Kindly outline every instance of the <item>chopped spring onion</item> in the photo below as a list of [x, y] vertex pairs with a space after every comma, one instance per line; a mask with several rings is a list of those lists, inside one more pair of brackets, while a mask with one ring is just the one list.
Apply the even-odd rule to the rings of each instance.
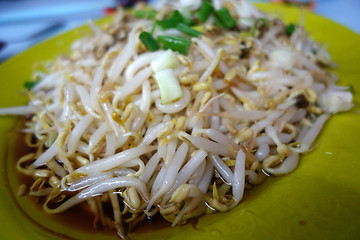
[[289, 36], [291, 36], [295, 30], [295, 24], [291, 23], [292, 24], [288, 24], [285, 29], [286, 34]]
[[195, 22], [191, 19], [183, 17], [181, 22], [189, 26], [191, 26], [195, 25]]
[[136, 11], [135, 12], [135, 16], [138, 18], [145, 18], [147, 15], [147, 19], [154, 19], [154, 16], [155, 18], [157, 12], [155, 11], [157, 10], [138, 10]]
[[214, 9], [211, 3], [212, 2], [205, 0], [207, 1], [203, 1], [199, 12], [198, 15], [198, 17], [201, 22], [205, 22], [213, 11]]
[[157, 83], [160, 90], [161, 105], [162, 104], [167, 104], [175, 101], [179, 99], [183, 96], [183, 93], [180, 85], [178, 80], [175, 75], [172, 69], [164, 69], [154, 74], [154, 77]]
[[[222, 24], [219, 25], [219, 27], [224, 28], [225, 25], [225, 29], [229, 29], [235, 26], [236, 24], [235, 20], [234, 19], [231, 15], [228, 9], [226, 8], [221, 8], [215, 11], [215, 13], [216, 17], [215, 18], [216, 23], [219, 24], [218, 21], [220, 20]], [[217, 16], [218, 19], [216, 19]]]
[[148, 11], [144, 10], [139, 10], [135, 11], [135, 16], [138, 18], [143, 18], [147, 15]]
[[154, 21], [152, 28], [150, 32], [152, 34], [153, 34], [155, 30], [158, 23], [158, 21]]
[[181, 13], [177, 10], [174, 11], [174, 12], [169, 15], [166, 19], [157, 21], [160, 26], [165, 30], [171, 28], [175, 28], [179, 22], [180, 23], [182, 21], [182, 17]]
[[156, 13], [156, 10], [152, 10], [150, 11], [149, 12], [147, 18], [150, 19], [154, 19], [156, 15], [157, 11]]
[[353, 93], [354, 93], [354, 86], [352, 85], [348, 85], [346, 91]]
[[176, 27], [178, 30], [188, 35], [195, 37], [199, 37], [202, 33], [190, 27], [189, 26], [184, 24], [185, 23], [178, 23]]
[[175, 28], [176, 26], [180, 21], [176, 20], [178, 19], [172, 18], [167, 18], [169, 19], [161, 20], [156, 21], [159, 26], [164, 30], [171, 28]]
[[226, 25], [225, 25], [219, 17], [215, 14], [214, 15], [214, 19], [217, 26], [223, 29], [227, 29]]
[[25, 82], [24, 85], [25, 89], [30, 90], [39, 82], [35, 81], [37, 82], [34, 81], [32, 82]]
[[158, 36], [158, 41], [162, 43], [163, 45], [163, 49], [167, 50], [168, 49], [172, 49], [170, 50], [176, 51], [184, 55], [186, 55], [188, 52], [190, 48], [191, 44], [191, 39], [186, 38], [178, 36], [160, 36], [162, 35]]
[[157, 22], [162, 28], [164, 30], [171, 28], [175, 28], [178, 24], [179, 23], [183, 23], [187, 25], [193, 25], [194, 23], [191, 19], [185, 18], [178, 10], [174, 10], [166, 19], [162, 20], [158, 20]]
[[152, 37], [151, 33], [145, 31], [141, 33], [139, 37], [140, 39], [147, 48], [151, 51], [155, 51], [159, 49], [160, 47], [159, 43]]
[[158, 72], [165, 69], [171, 69], [175, 68], [179, 65], [179, 61], [177, 59], [177, 54], [174, 52], [170, 50], [168, 50], [153, 60], [150, 64], [151, 67], [154, 72]]

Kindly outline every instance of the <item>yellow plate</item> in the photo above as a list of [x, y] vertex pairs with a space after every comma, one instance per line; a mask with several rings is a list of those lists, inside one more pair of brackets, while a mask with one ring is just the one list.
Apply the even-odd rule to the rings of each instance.
[[[334, 116], [327, 124], [316, 144], [317, 148], [307, 155], [302, 157], [300, 165], [294, 172], [284, 177], [267, 179], [265, 183], [248, 192], [240, 205], [230, 212], [210, 215], [200, 218], [195, 230], [190, 224], [173, 228], [160, 229], [150, 232], [143, 232], [130, 235], [131, 239], [279, 239], [360, 239], [360, 233], [360, 156], [359, 152], [360, 120], [359, 107], [360, 71], [360, 36], [353, 32], [335, 23], [305, 11], [305, 29], [318, 41], [328, 44], [328, 49], [339, 67], [335, 72], [340, 78], [339, 85], [352, 85], [355, 90], [355, 106], [352, 111]], [[0, 187], [0, 239], [101, 239], [116, 239], [115, 235], [99, 233], [92, 231], [86, 232], [76, 225], [70, 226], [44, 214], [34, 201], [29, 201], [28, 197], [17, 197], [18, 179], [13, 177], [14, 157], [21, 147], [14, 142], [15, 117], [0, 117], [1, 182]], [[70, 43], [81, 35], [86, 28], [82, 27], [42, 43], [2, 64], [0, 68], [1, 85], [0, 94], [0, 107], [19, 105], [26, 103], [26, 97], [21, 94], [23, 83], [29, 79], [35, 64], [55, 58], [57, 55], [68, 51]], [[277, 5], [260, 4], [259, 7], [263, 10], [284, 18], [286, 22], [300, 23], [300, 14], [299, 9]]]

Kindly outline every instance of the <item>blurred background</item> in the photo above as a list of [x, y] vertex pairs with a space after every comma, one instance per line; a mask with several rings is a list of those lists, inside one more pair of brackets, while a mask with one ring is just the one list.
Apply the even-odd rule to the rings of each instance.
[[[95, 19], [103, 17], [111, 13], [113, 9], [120, 5], [125, 6], [130, 6], [137, 1], [131, 0], [30, 0], [0, 0], [0, 63], [35, 44], [48, 38], [62, 33], [83, 24], [89, 19]], [[297, 5], [300, 3], [305, 5], [316, 13], [334, 21], [360, 34], [360, 0], [263, 0], [257, 1], [253, 0], [250, 2], [277, 2], [283, 4], [293, 4]], [[147, 2], [153, 3], [157, 0], [151, 0]]]

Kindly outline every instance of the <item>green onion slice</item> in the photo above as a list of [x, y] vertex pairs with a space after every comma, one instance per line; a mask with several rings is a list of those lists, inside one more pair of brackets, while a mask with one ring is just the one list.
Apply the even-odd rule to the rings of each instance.
[[154, 77], [159, 87], [160, 91], [161, 104], [167, 104], [175, 101], [181, 98], [183, 95], [182, 89], [177, 78], [176, 77], [172, 69], [164, 69], [154, 74]]
[[143, 18], [147, 17], [147, 19], [154, 19], [156, 15], [157, 11], [156, 13], [156, 10], [139, 10], [135, 11], [135, 16], [138, 18]]
[[150, 19], [154, 19], [156, 15], [157, 11], [156, 13], [156, 10], [152, 10], [150, 11], [149, 12], [147, 18]]
[[155, 40], [149, 32], [145, 32], [145, 31], [141, 33], [139, 37], [140, 39], [147, 48], [151, 51], [155, 51], [159, 49], [160, 47], [159, 43]]
[[285, 29], [286, 34], [289, 36], [291, 36], [295, 30], [295, 24], [291, 23], [292, 24], [288, 24]]
[[175, 28], [179, 22], [180, 23], [182, 21], [182, 17], [181, 13], [177, 10], [174, 11], [174, 12], [169, 15], [166, 19], [157, 21], [158, 23], [162, 28], [164, 30], [171, 28]]
[[24, 85], [25, 89], [30, 90], [35, 87], [35, 85], [39, 82], [37, 81], [31, 81], [33, 82], [28, 81], [30, 82], [25, 82]]
[[[228, 9], [226, 8], [222, 8], [217, 10], [216, 9], [215, 14], [216, 15], [215, 20], [217, 24], [219, 24], [218, 21], [220, 20], [222, 24], [219, 25], [219, 27], [224, 28], [225, 25], [225, 29], [229, 29], [234, 27], [236, 24], [235, 20], [234, 19], [231, 15]], [[218, 19], [216, 20], [216, 16]]]
[[152, 69], [155, 73], [165, 69], [173, 69], [177, 67], [180, 64], [178, 60], [177, 59], [178, 54], [170, 50], [167, 50], [159, 56], [154, 59], [150, 64], [150, 65]]
[[354, 93], [354, 86], [352, 85], [348, 85], [346, 91], [353, 93]]
[[201, 22], [205, 22], [213, 11], [214, 11], [214, 7], [212, 6], [211, 2], [206, 0], [207, 1], [203, 1], [199, 12], [198, 15], [198, 17]]
[[185, 23], [178, 23], [176, 27], [178, 30], [188, 35], [195, 37], [199, 37], [202, 33], [190, 27], [189, 26], [184, 24]]
[[226, 25], [224, 24], [220, 18], [220, 17], [215, 14], [213, 15], [214, 17], [214, 19], [217, 26], [223, 29], [227, 29]]
[[162, 28], [164, 30], [171, 28], [176, 28], [177, 24], [182, 23], [183, 23], [190, 26], [191, 25], [195, 24], [194, 23], [192, 20], [185, 17], [177, 10], [174, 10], [166, 19], [162, 20], [158, 20], [157, 22]]
[[164, 50], [171, 49], [172, 51], [176, 51], [184, 55], [186, 55], [188, 52], [190, 48], [191, 44], [191, 39], [186, 38], [178, 36], [160, 36], [162, 35], [158, 36], [158, 41], [162, 43], [163, 44], [163, 48]]
[[144, 10], [139, 10], [135, 11], [135, 16], [138, 18], [143, 18], [147, 15], [148, 11]]

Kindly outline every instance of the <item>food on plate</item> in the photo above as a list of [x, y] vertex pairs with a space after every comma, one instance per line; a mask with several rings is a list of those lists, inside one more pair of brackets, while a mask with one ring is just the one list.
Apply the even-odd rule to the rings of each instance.
[[[92, 34], [74, 42], [70, 56], [61, 56], [46, 66], [48, 70], [35, 73], [37, 80], [25, 83], [29, 97], [29, 105], [2, 109], [0, 114], [15, 114], [32, 116], [22, 131], [26, 134], [25, 142], [35, 150], [22, 157], [16, 167], [23, 174], [34, 177], [31, 186], [22, 186], [22, 192], [44, 199], [43, 210], [51, 214], [61, 213], [81, 204], [92, 212], [95, 220], [116, 230], [119, 236], [125, 238], [126, 233], [146, 218], [159, 214], [174, 225], [187, 223], [189, 219], [209, 213], [227, 211], [239, 205], [245, 190], [262, 183], [268, 176], [288, 174], [297, 167], [300, 155], [312, 150], [312, 145], [327, 120], [335, 113], [349, 110], [352, 106], [352, 94], [347, 88], [336, 85], [336, 77], [327, 70], [333, 64], [327, 51], [307, 35], [302, 26], [287, 24], [261, 12], [247, 1], [183, 1], [161, 3], [153, 9], [140, 5], [129, 11], [119, 9], [112, 22], [101, 28], [89, 21]], [[112, 210], [105, 213], [104, 205]]]

